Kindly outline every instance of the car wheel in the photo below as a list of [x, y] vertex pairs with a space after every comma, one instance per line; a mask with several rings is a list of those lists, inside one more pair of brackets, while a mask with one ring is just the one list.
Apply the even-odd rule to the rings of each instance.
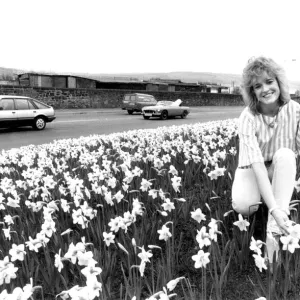
[[160, 117], [162, 120], [166, 120], [168, 117], [168, 113], [165, 109], [163, 112], [162, 110], [161, 117]]
[[34, 120], [34, 124], [33, 127], [37, 130], [42, 130], [46, 127], [46, 123], [44, 118], [42, 117], [38, 117]]
[[181, 116], [182, 119], [185, 119], [186, 118], [188, 114], [187, 111], [183, 111], [182, 115]]
[[151, 119], [149, 118], [151, 117], [143, 115], [143, 118], [147, 120]]
[[132, 115], [133, 114], [133, 110], [127, 110], [128, 114]]

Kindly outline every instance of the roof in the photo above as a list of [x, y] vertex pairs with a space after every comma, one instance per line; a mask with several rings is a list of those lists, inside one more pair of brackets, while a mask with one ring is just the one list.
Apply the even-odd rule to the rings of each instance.
[[132, 95], [145, 96], [151, 96], [153, 95], [142, 93], [126, 93], [126, 95]]
[[23, 99], [27, 98], [25, 99], [30, 98], [26, 96], [12, 95], [0, 95], [0, 99], [5, 98], [25, 98]]
[[18, 78], [19, 77], [23, 75], [27, 75], [25, 74], [30, 75], [41, 76], [58, 77], [71, 77], [85, 79], [93, 81], [98, 81], [98, 80], [86, 77], [76, 76], [78, 75], [62, 74], [45, 73], [26, 72], [24, 73], [18, 74]]

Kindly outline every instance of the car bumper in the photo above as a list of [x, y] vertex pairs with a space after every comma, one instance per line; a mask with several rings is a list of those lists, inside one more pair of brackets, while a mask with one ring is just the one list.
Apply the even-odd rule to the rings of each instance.
[[54, 116], [50, 116], [52, 117], [48, 117], [48, 122], [51, 122], [57, 118]]
[[142, 112], [144, 116], [149, 117], [160, 117], [161, 116], [161, 112], [143, 112], [145, 111]]

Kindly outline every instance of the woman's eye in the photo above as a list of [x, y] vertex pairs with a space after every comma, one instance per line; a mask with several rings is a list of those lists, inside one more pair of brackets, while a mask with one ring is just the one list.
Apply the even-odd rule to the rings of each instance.
[[260, 85], [256, 85], [255, 84], [254, 89], [259, 89], [260, 87]]

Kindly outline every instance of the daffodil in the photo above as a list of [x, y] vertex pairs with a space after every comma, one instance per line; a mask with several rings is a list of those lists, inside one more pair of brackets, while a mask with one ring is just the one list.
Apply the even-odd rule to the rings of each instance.
[[12, 244], [12, 246], [10, 250], [9, 249], [9, 253], [11, 256], [11, 260], [12, 262], [18, 260], [22, 261], [24, 260], [24, 256], [26, 253], [24, 244], [18, 244], [20, 245]]
[[264, 269], [267, 270], [266, 259], [260, 255], [258, 254], [253, 254], [253, 256], [255, 260], [256, 267], [260, 270], [261, 273], [263, 268]]
[[251, 224], [245, 219], [244, 220], [241, 214], [238, 215], [239, 220], [233, 223], [235, 226], [239, 227], [240, 231], [247, 231], [247, 227]]
[[294, 252], [296, 248], [300, 248], [299, 243], [299, 239], [294, 237], [290, 235], [286, 236], [282, 236], [280, 237], [280, 241], [281, 241], [283, 245], [282, 248], [283, 250], [287, 250], [291, 253], [295, 253]]
[[159, 240], [163, 240], [167, 241], [172, 235], [169, 229], [166, 225], [163, 225], [161, 229], [159, 231], [158, 229], [159, 236]]
[[162, 206], [165, 211], [169, 211], [170, 212], [175, 209], [175, 206], [173, 202], [171, 202], [169, 198], [165, 198], [164, 200], [164, 204], [163, 202]]
[[202, 227], [199, 232], [199, 230], [197, 230], [196, 241], [198, 242], [199, 246], [200, 250], [201, 249], [205, 246], [207, 246], [211, 245], [211, 242], [209, 234], [206, 231], [206, 226], [202, 226]]
[[201, 209], [199, 208], [195, 209], [197, 210], [191, 212], [191, 217], [195, 220], [196, 220], [200, 225], [201, 221], [205, 221], [206, 219], [206, 218], [205, 214], [203, 214]]
[[138, 256], [142, 261], [146, 262], [150, 262], [149, 258], [150, 258], [154, 255], [150, 252], [151, 250], [146, 251], [144, 248], [144, 246], [138, 248], [142, 251], [138, 254]]
[[261, 248], [264, 243], [260, 240], [255, 240], [253, 236], [251, 237], [250, 250], [251, 250], [255, 252], [256, 254], [261, 255], [262, 253]]
[[109, 248], [110, 244], [115, 243], [114, 238], [115, 240], [115, 236], [112, 232], [106, 233], [108, 232], [103, 232], [103, 239], [107, 246], [108, 246]]
[[192, 258], [195, 262], [195, 268], [202, 268], [202, 267], [206, 268], [206, 265], [210, 262], [209, 257], [210, 253], [206, 253], [202, 250], [199, 250], [197, 254], [192, 256]]

